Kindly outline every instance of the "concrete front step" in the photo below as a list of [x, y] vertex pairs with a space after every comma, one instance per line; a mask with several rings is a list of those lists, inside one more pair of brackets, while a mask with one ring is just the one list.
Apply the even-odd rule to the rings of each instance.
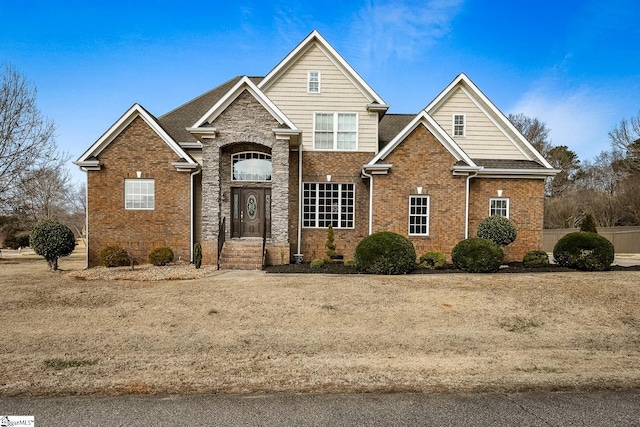
[[229, 270], [235, 269], [238, 270], [262, 270], [262, 241], [227, 240], [224, 244], [221, 255], [220, 262], [220, 269]]

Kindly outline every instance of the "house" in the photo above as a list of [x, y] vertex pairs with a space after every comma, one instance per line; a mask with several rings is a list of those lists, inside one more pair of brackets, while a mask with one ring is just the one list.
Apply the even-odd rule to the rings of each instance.
[[418, 254], [435, 249], [449, 256], [456, 243], [475, 234], [478, 224], [489, 215], [506, 215], [516, 224], [519, 238], [506, 249], [508, 259], [521, 259], [526, 251], [542, 247], [544, 179], [557, 173], [464, 73], [459, 75], [417, 115], [387, 114], [389, 106], [316, 30], [312, 32], [264, 77], [238, 76], [157, 118], [138, 104], [133, 105], [74, 163], [87, 173], [88, 266], [96, 266], [100, 249], [117, 243], [143, 263], [154, 246], [167, 245], [183, 260], [192, 259], [193, 245], [199, 241], [203, 250], [203, 263], [228, 268], [260, 268], [264, 264], [278, 264], [324, 257], [327, 226], [333, 225], [337, 250], [347, 258], [352, 257], [359, 240], [371, 233], [388, 229], [406, 236], [412, 241]]

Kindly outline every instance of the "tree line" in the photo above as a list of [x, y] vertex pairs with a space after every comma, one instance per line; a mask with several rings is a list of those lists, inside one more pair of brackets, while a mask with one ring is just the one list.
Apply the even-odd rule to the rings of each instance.
[[531, 118], [521, 114], [512, 114], [508, 116], [509, 120], [550, 163], [554, 167], [562, 171], [554, 177], [547, 180], [546, 188], [544, 228], [567, 228], [578, 227], [587, 214], [593, 217], [598, 227], [631, 226], [640, 226], [640, 113], [630, 119], [623, 119], [608, 132], [609, 149], [603, 151], [592, 160], [581, 162], [576, 153], [564, 145], [554, 146], [549, 142], [549, 130], [544, 123], [535, 118]]
[[59, 149], [55, 136], [56, 127], [53, 121], [45, 117], [37, 106], [37, 87], [11, 65], [4, 65], [0, 70], [0, 247], [14, 247], [27, 246], [29, 233], [36, 224], [44, 220], [53, 219], [66, 225], [80, 237], [83, 232], [85, 204], [85, 186], [73, 184], [68, 167], [69, 155]]

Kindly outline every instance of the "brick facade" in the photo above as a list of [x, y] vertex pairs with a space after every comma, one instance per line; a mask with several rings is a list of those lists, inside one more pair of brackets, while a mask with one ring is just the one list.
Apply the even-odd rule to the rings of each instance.
[[[98, 257], [99, 251], [109, 245], [118, 245], [126, 249], [133, 255], [137, 262], [146, 263], [150, 251], [157, 246], [168, 246], [173, 249], [176, 259], [190, 260], [190, 173], [178, 172], [171, 163], [180, 160], [175, 153], [139, 116], [100, 153], [101, 170], [87, 172], [88, 224], [88, 258], [89, 266], [99, 265]], [[141, 171], [141, 178], [155, 180], [155, 210], [125, 210], [124, 205], [124, 193], [125, 179], [137, 179], [136, 171]]]
[[505, 256], [505, 261], [521, 261], [528, 250], [542, 249], [544, 202], [544, 179], [527, 179], [483, 178], [481, 179], [472, 179], [470, 184], [470, 220], [469, 230], [470, 236], [476, 236], [477, 230], [481, 221], [489, 216], [489, 210], [490, 198], [498, 197], [498, 190], [502, 190], [502, 198], [509, 198], [509, 217], [515, 225], [517, 232], [517, 237], [515, 241], [504, 248]]

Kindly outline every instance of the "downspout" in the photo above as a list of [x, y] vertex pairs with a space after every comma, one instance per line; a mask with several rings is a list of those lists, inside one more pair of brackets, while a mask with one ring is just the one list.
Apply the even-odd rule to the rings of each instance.
[[300, 142], [298, 149], [298, 185], [299, 189], [298, 198], [298, 213], [297, 236], [297, 252], [294, 257], [296, 263], [301, 263], [303, 259], [303, 255], [301, 253], [301, 241], [302, 219], [302, 201], [303, 197], [302, 178], [302, 150], [303, 146]]
[[85, 228], [86, 238], [84, 239], [85, 247], [85, 269], [89, 269], [89, 254], [88, 250], [89, 236], [89, 230], [88, 213], [89, 209], [88, 202], [89, 198], [88, 197], [88, 172], [86, 169], [80, 168], [86, 175], [85, 201]]
[[368, 177], [370, 182], [369, 189], [369, 230], [368, 234], [371, 235], [372, 233], [373, 211], [373, 175], [371, 174], [366, 173], [365, 168], [363, 168], [361, 172], [363, 176]]
[[468, 174], [466, 181], [466, 200], [465, 223], [465, 238], [466, 240], [469, 236], [469, 215], [470, 193], [470, 180], [478, 175], [477, 171], [472, 174]]
[[195, 218], [195, 206], [194, 183], [194, 177], [201, 172], [201, 169], [197, 170], [197, 171], [190, 174], [191, 179], [190, 184], [190, 202], [191, 206], [190, 213], [190, 262], [194, 264], [194, 243], [195, 245], [194, 236], [195, 232], [194, 228]]

